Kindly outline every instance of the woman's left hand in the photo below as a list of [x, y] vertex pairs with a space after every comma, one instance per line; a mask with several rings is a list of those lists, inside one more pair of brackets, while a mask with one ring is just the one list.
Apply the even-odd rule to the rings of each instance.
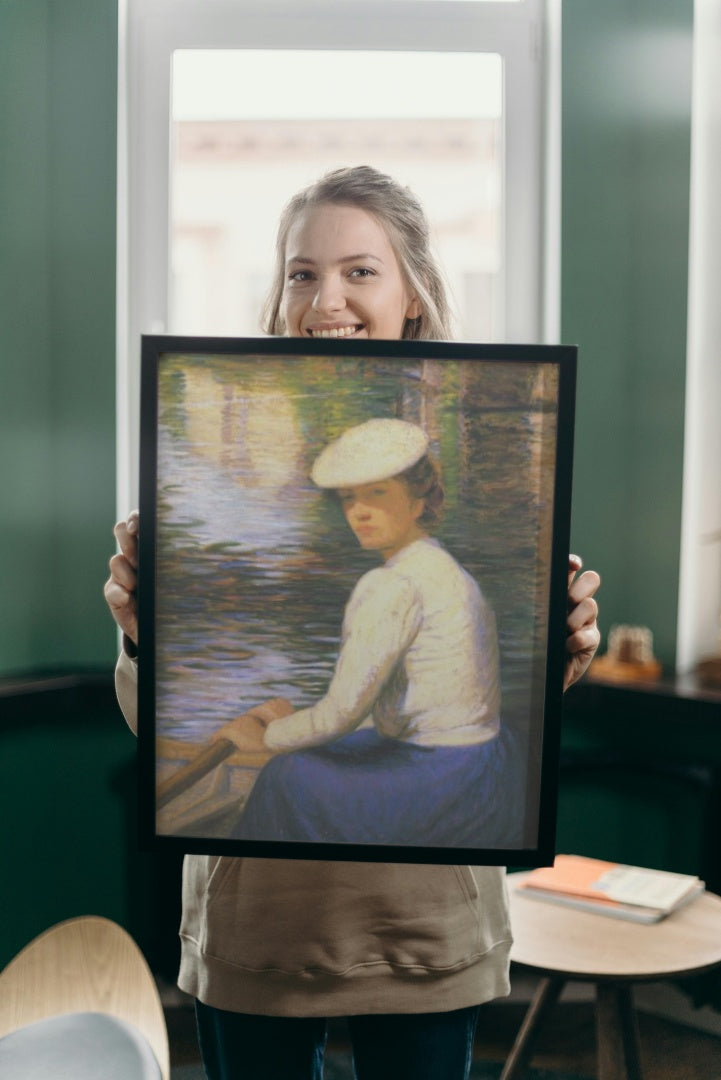
[[582, 569], [582, 561], [579, 556], [569, 555], [568, 587], [568, 605], [566, 651], [567, 655], [563, 687], [564, 691], [576, 682], [585, 673], [591, 662], [600, 642], [600, 633], [597, 626], [598, 605], [593, 597], [601, 583], [599, 575], [594, 571], [586, 571], [576, 578], [576, 574]]

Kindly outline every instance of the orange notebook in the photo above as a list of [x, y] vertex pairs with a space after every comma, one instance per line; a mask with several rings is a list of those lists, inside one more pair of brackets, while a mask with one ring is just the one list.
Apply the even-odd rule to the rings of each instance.
[[656, 870], [573, 855], [557, 855], [553, 867], [544, 867], [531, 871], [519, 887], [527, 896], [582, 909], [645, 922], [657, 921], [702, 892], [705, 885], [695, 876]]

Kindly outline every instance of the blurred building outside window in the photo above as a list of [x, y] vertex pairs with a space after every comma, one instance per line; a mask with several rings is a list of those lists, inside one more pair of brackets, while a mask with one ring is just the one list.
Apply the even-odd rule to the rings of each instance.
[[[257, 335], [259, 314], [271, 279], [276, 225], [289, 196], [330, 169], [368, 163], [406, 184], [420, 197], [430, 219], [436, 253], [445, 272], [457, 318], [456, 336], [469, 340], [498, 340], [501, 335], [501, 273], [503, 262], [503, 67], [499, 55], [416, 53], [178, 51], [173, 60], [169, 328], [172, 333]], [[262, 81], [274, 88], [259, 104], [251, 90]]]

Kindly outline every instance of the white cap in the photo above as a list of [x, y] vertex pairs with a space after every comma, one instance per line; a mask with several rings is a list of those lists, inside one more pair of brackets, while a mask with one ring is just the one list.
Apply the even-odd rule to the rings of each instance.
[[377, 418], [350, 428], [324, 448], [313, 464], [311, 475], [313, 482], [321, 488], [352, 487], [394, 477], [418, 462], [428, 450], [429, 440], [425, 432], [417, 425], [399, 419]]

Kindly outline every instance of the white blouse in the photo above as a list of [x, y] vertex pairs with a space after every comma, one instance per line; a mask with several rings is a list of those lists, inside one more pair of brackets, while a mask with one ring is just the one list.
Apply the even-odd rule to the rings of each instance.
[[382, 565], [364, 575], [354, 589], [345, 611], [339, 658], [326, 695], [314, 705], [272, 722], [264, 734], [268, 749], [283, 751], [322, 744], [372, 722], [379, 734], [426, 746], [456, 746], [482, 743], [496, 736], [499, 729], [500, 695], [499, 657], [494, 615], [474, 580], [434, 538], [422, 538], [407, 546]]

